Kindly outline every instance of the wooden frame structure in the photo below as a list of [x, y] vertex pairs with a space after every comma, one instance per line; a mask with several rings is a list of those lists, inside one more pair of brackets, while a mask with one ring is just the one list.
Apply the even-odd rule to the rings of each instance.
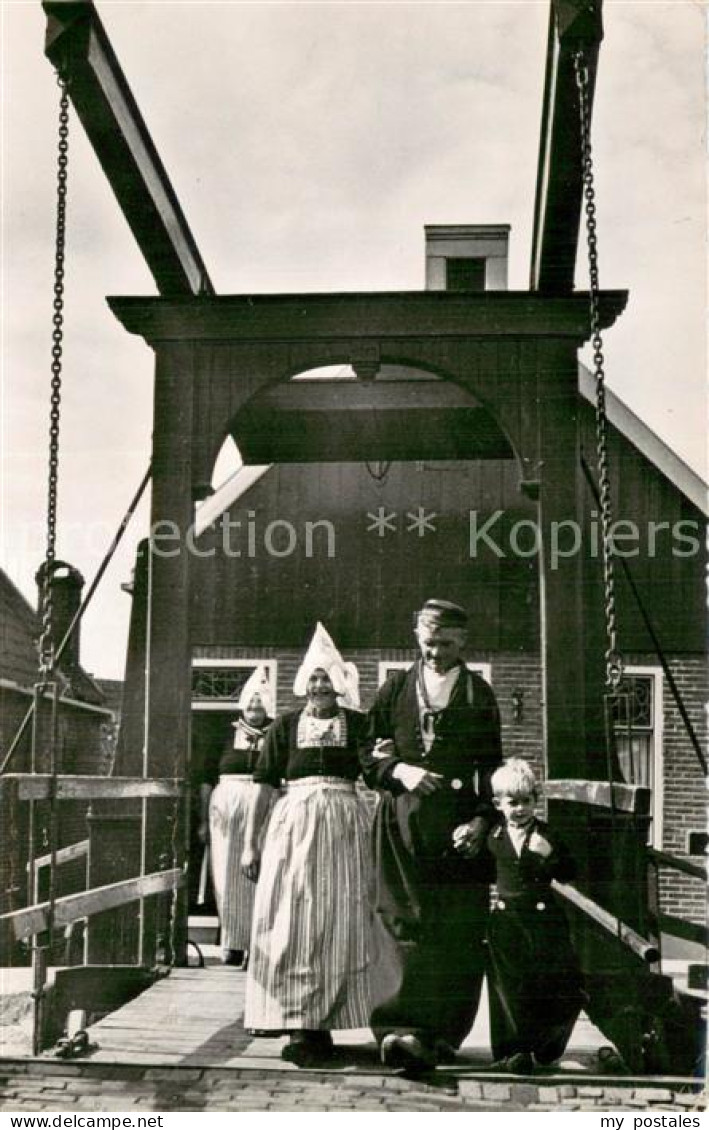
[[[178, 888], [183, 870], [167, 865], [177, 832], [184, 836], [184, 815], [170, 819], [188, 771], [191, 691], [190, 564], [195, 502], [208, 496], [213, 463], [225, 437], [258, 425], [264, 434], [253, 462], [418, 458], [421, 452], [401, 446], [401, 422], [439, 411], [442, 424], [425, 458], [451, 458], [446, 421], [463, 421], [455, 452], [457, 458], [508, 457], [517, 460], [521, 490], [535, 501], [541, 540], [540, 556], [544, 738], [552, 816], [573, 823], [586, 892], [561, 892], [604, 932], [604, 973], [627, 980], [629, 967], [616, 951], [624, 947], [642, 964], [656, 960], [657, 948], [641, 934], [648, 928], [643, 831], [649, 812], [649, 790], [608, 783], [603, 710], [603, 648], [598, 614], [588, 607], [599, 594], [582, 554], [549, 560], [549, 532], [570, 523], [582, 528], [586, 503], [577, 414], [578, 351], [591, 335], [588, 295], [572, 292], [582, 199], [582, 160], [573, 56], [583, 47], [592, 102], [603, 0], [551, 0], [549, 33], [529, 291], [470, 294], [439, 292], [215, 296], [204, 263], [92, 2], [43, 1], [49, 17], [46, 53], [69, 84], [70, 96], [155, 280], [159, 298], [111, 298], [109, 306], [128, 332], [140, 335], [156, 353], [151, 528], [145, 746], [125, 756], [122, 779], [16, 777], [20, 796], [140, 799], [144, 809], [140, 875], [54, 902], [53, 921], [69, 922], [88, 913]], [[343, 389], [295, 387], [290, 379], [315, 367], [350, 364], [358, 379]], [[321, 403], [324, 389], [347, 424], [347, 441], [335, 446]], [[20, 933], [37, 932], [47, 924], [47, 907], [39, 903], [14, 914]], [[601, 328], [609, 328], [625, 308], [625, 291], [600, 295]], [[143, 961], [156, 957], [155, 916], [143, 916], [140, 954]], [[640, 1021], [613, 1035], [637, 1061], [642, 1034]], [[386, 384], [376, 379], [384, 365], [414, 368], [419, 379]], [[308, 444], [294, 450], [284, 447], [283, 436], [308, 417]], [[179, 898], [178, 960], [184, 952], [185, 902]], [[169, 551], [161, 552], [155, 534], [170, 529]], [[606, 831], [611, 839], [605, 853], [598, 846]], [[617, 946], [609, 960], [608, 935]], [[432, 376], [423, 388], [421, 370]]]

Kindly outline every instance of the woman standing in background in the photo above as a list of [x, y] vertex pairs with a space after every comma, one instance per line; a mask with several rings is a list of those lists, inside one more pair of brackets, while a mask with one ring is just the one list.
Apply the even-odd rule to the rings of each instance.
[[[252, 773], [268, 727], [272, 720], [272, 698], [266, 669], [260, 666], [247, 680], [239, 700], [239, 712], [218, 764], [219, 782], [213, 790], [210, 784], [202, 786], [203, 834], [209, 837], [212, 875], [221, 931], [223, 963], [246, 968], [253, 910], [254, 886], [244, 877], [240, 866], [248, 817], [255, 795]], [[267, 808], [262, 814], [257, 834], [260, 843], [268, 817]]]

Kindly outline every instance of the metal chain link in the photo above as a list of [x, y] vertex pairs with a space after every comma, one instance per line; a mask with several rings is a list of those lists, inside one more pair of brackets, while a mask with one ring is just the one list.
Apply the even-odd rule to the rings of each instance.
[[52, 346], [48, 484], [46, 533], [47, 537], [42, 590], [42, 628], [38, 646], [40, 674], [45, 681], [50, 675], [54, 665], [54, 642], [52, 638], [52, 577], [56, 548], [60, 407], [63, 340], [67, 182], [68, 170], [69, 98], [66, 82], [59, 76], [57, 81], [61, 91], [59, 113], [57, 174], [57, 189]]
[[590, 314], [596, 396], [596, 447], [602, 531], [604, 591], [606, 631], [606, 646], [605, 657], [607, 686], [614, 691], [618, 690], [623, 674], [623, 661], [617, 646], [617, 633], [614, 566], [611, 531], [613, 520], [607, 446], [607, 424], [603, 344], [600, 329], [600, 297], [595, 194], [590, 119], [589, 73], [583, 50], [578, 50], [574, 55], [575, 74], [579, 97], [583, 181], [590, 282]]

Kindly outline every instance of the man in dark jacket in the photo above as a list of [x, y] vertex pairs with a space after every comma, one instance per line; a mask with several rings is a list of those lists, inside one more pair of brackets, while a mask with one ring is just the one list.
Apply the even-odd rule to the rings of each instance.
[[393, 973], [383, 1000], [374, 1008], [371, 1023], [381, 1049], [383, 1063], [418, 1071], [452, 1057], [475, 1020], [484, 972], [484, 937], [489, 905], [490, 865], [484, 852], [485, 839], [496, 818], [489, 781], [501, 762], [499, 713], [493, 691], [481, 677], [467, 670], [460, 657], [466, 638], [467, 615], [461, 607], [446, 601], [428, 600], [416, 617], [415, 631], [421, 655], [410, 670], [393, 673], [380, 690], [370, 714], [368, 740], [362, 754], [365, 781], [383, 792], [375, 823], [376, 908], [388, 938]]

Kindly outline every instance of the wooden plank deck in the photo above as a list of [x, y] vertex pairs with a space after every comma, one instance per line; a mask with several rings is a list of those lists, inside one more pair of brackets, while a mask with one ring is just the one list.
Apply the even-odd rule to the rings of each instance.
[[[93, 1063], [230, 1067], [298, 1071], [296, 1067], [279, 1059], [284, 1038], [253, 1038], [243, 1027], [246, 974], [234, 968], [209, 963], [204, 969], [178, 968], [127, 1004], [91, 1027], [90, 1038], [98, 1046], [90, 1058]], [[555, 1075], [598, 1074], [597, 1050], [608, 1042], [583, 1016], [577, 1025], [570, 1047]], [[345, 1072], [366, 1070], [381, 1071], [375, 1042], [369, 1028], [334, 1033], [336, 1043], [343, 1051], [333, 1066]], [[491, 1062], [487, 1021], [487, 997], [484, 993], [476, 1025], [463, 1047], [456, 1069], [486, 1070]]]

